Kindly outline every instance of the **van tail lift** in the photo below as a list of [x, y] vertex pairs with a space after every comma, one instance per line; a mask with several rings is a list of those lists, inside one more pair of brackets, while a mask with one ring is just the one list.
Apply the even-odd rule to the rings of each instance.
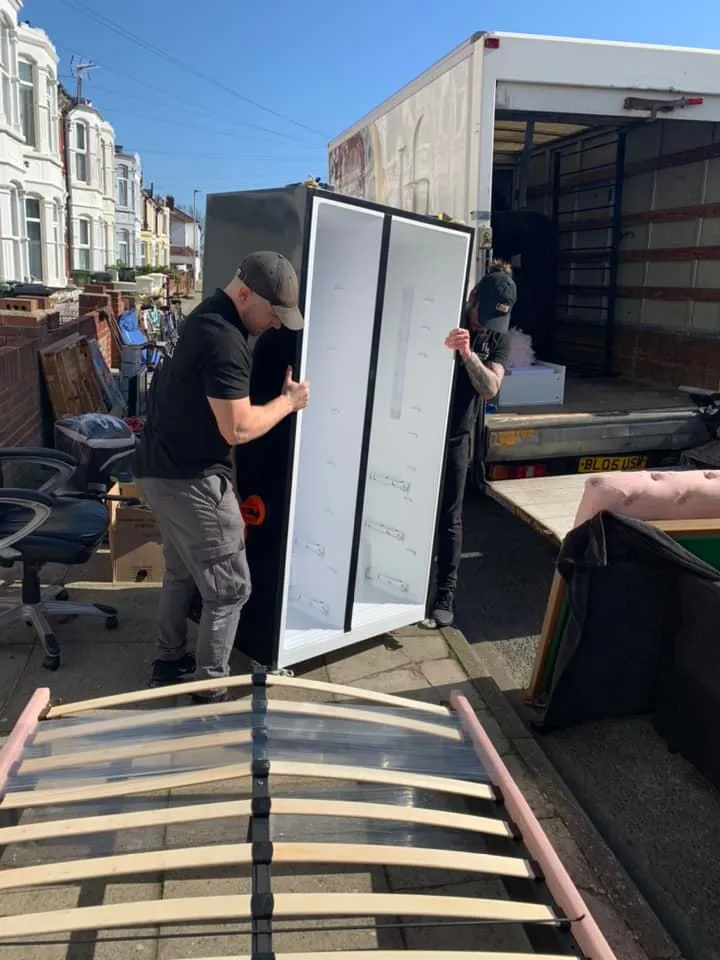
[[701, 106], [704, 102], [704, 97], [700, 96], [694, 97], [683, 97], [670, 100], [666, 99], [635, 97], [629, 97], [624, 100], [624, 109], [629, 110], [648, 111], [653, 120], [661, 113], [669, 113], [679, 109], [684, 109], [688, 107]]

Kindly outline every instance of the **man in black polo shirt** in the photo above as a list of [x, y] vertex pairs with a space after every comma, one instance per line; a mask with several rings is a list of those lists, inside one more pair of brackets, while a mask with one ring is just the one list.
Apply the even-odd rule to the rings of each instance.
[[[160, 686], [188, 679], [213, 679], [227, 676], [240, 613], [252, 589], [244, 545], [244, 525], [232, 484], [231, 448], [262, 436], [291, 414], [307, 406], [310, 385], [294, 382], [289, 368], [280, 395], [259, 406], [251, 404], [249, 391], [252, 357], [248, 337], [284, 325], [293, 330], [302, 329], [303, 320], [298, 307], [298, 279], [290, 262], [275, 252], [258, 252], [247, 257], [230, 283], [201, 303], [184, 321], [172, 358], [165, 361], [152, 380], [144, 436], [136, 454], [135, 475], [144, 496], [156, 517], [163, 544], [166, 570], [161, 592], [159, 618], [159, 657], [154, 663], [150, 686]], [[187, 619], [196, 586], [203, 600], [195, 657], [187, 652]], [[212, 699], [225, 699], [225, 690], [216, 691]]]
[[487, 273], [470, 294], [466, 308], [464, 326], [451, 331], [444, 344], [456, 352], [458, 365], [451, 411], [439, 521], [437, 579], [435, 598], [431, 606], [431, 620], [428, 626], [450, 626], [454, 618], [454, 600], [462, 547], [462, 513], [465, 487], [470, 460], [471, 438], [481, 403], [496, 396], [500, 388], [508, 362], [510, 317], [517, 295], [510, 265], [498, 260], [491, 262]]

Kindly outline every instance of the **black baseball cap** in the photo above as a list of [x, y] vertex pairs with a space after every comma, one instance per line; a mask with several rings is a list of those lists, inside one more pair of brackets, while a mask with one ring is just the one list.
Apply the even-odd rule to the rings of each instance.
[[241, 263], [238, 269], [238, 278], [254, 293], [266, 300], [273, 306], [275, 314], [284, 326], [293, 331], [303, 330], [304, 320], [298, 305], [299, 291], [299, 281], [295, 270], [289, 260], [279, 253], [268, 251], [258, 251], [247, 256]]
[[511, 313], [517, 299], [517, 290], [514, 279], [502, 270], [490, 270], [475, 287], [470, 298], [471, 303], [476, 303], [478, 308], [477, 321], [481, 327], [498, 332], [507, 332], [509, 328]]

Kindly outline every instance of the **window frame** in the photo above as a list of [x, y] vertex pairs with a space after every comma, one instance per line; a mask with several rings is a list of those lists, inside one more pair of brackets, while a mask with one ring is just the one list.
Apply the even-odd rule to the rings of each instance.
[[[118, 205], [126, 209], [130, 208], [130, 170], [128, 164], [122, 163], [118, 165], [118, 175], [117, 179], [118, 187]], [[125, 200], [123, 203], [121, 187], [124, 183]], [[123, 170], [125, 174], [123, 177]]]
[[[74, 143], [75, 179], [81, 183], [90, 184], [89, 130], [89, 126], [87, 122], [83, 120], [76, 120], [73, 133]], [[84, 176], [80, 176], [80, 160], [82, 159], [84, 166]], [[83, 147], [80, 146], [80, 135], [81, 130], [83, 135]]]
[[[130, 231], [126, 228], [122, 228], [118, 231], [117, 250], [117, 261], [126, 267], [131, 267], [132, 265], [130, 261]], [[123, 246], [125, 247], [126, 253], [125, 258], [121, 255]]]
[[9, 127], [15, 127], [15, 112], [13, 108], [15, 80], [13, 65], [14, 42], [14, 32], [12, 23], [4, 13], [0, 13], [0, 113]]
[[8, 244], [12, 258], [12, 270], [8, 269], [6, 280], [24, 281], [25, 277], [23, 246], [25, 231], [24, 202], [25, 198], [23, 189], [21, 184], [11, 180], [9, 187], [9, 198], [10, 212]]
[[53, 73], [49, 70], [45, 72], [45, 99], [47, 115], [48, 152], [55, 155], [58, 151], [58, 126], [57, 103], [57, 83]]
[[[77, 224], [76, 255], [77, 263], [76, 270], [92, 271], [92, 220], [86, 216], [78, 217]], [[82, 241], [82, 227], [87, 225], [87, 241]], [[81, 264], [81, 254], [86, 255], [87, 265]]]
[[[44, 232], [42, 198], [36, 195], [26, 194], [24, 200], [25, 226], [25, 235], [27, 243], [28, 276], [33, 280], [44, 281], [45, 268], [43, 255], [44, 241]], [[31, 216], [28, 208], [30, 204], [37, 204], [37, 215]], [[37, 225], [37, 237], [31, 237], [30, 224]], [[38, 260], [39, 271], [33, 272], [33, 260], [36, 256]]]
[[[20, 127], [25, 139], [26, 146], [37, 149], [39, 145], [38, 135], [39, 131], [38, 118], [37, 73], [37, 64], [24, 55], [18, 59], [18, 68], [17, 77], [20, 114]], [[30, 80], [23, 79], [21, 69], [26, 66], [30, 69]], [[31, 99], [30, 109], [28, 112], [25, 97], [29, 90]]]
[[53, 203], [52, 226], [53, 236], [53, 246], [54, 252], [53, 257], [55, 268], [55, 277], [57, 281], [63, 276], [64, 272], [62, 258], [64, 248], [63, 235], [63, 207], [61, 201], [55, 200]]

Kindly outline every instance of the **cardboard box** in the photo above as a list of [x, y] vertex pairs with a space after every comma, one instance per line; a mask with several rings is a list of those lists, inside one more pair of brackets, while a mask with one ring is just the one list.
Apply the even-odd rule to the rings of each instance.
[[[109, 537], [113, 583], [135, 583], [142, 582], [161, 583], [164, 575], [164, 559], [159, 531], [153, 514], [146, 505], [133, 506], [111, 501], [109, 505], [110, 516]], [[110, 494], [141, 498], [137, 487], [133, 483], [113, 486]]]

